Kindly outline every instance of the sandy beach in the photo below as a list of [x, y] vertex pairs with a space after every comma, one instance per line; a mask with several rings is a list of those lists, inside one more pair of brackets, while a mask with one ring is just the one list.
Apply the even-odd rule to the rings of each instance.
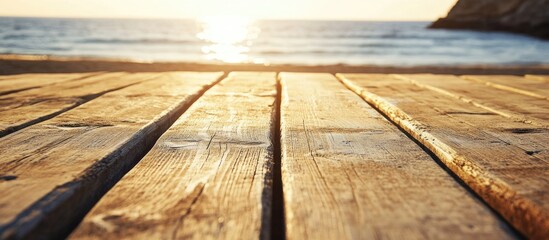
[[496, 75], [500, 74], [511, 75], [540, 74], [549, 74], [549, 65], [482, 65], [438, 66], [387, 66], [365, 65], [358, 66], [344, 65], [318, 65], [314, 66], [302, 65], [270, 65], [248, 64], [210, 64], [186, 62], [155, 62], [151, 63], [134, 61], [122, 59], [91, 58], [75, 57], [62, 57], [31, 55], [0, 55], [0, 75], [4, 75], [28, 73], [71, 73], [104, 71], [149, 72], [184, 71], [223, 71], [227, 72], [234, 71], [262, 71], [285, 72], [308, 72], [331, 73], [421, 73], [444, 74], [467, 74]]

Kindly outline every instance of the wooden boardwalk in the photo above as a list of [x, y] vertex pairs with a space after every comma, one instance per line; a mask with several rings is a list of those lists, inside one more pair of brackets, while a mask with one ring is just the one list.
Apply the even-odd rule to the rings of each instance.
[[0, 76], [0, 239], [46, 239], [67, 237], [73, 239], [447, 239], [549, 239], [549, 76], [466, 76], [419, 74], [344, 74], [252, 72], [176, 72], [150, 73], [98, 72], [77, 74], [27, 74]]

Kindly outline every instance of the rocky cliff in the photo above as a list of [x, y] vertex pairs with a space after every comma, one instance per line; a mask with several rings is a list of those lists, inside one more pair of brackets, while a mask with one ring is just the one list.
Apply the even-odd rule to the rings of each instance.
[[439, 19], [429, 27], [433, 28], [462, 29], [508, 31], [526, 34], [546, 39], [549, 39], [549, 0], [459, 0], [449, 13], [447, 17]]

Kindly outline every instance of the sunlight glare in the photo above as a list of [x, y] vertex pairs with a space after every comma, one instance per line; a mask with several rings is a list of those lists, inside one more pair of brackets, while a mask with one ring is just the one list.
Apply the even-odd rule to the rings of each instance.
[[252, 62], [248, 54], [250, 46], [253, 44], [253, 40], [257, 38], [260, 30], [254, 25], [254, 21], [248, 18], [235, 16], [214, 16], [199, 19], [199, 23], [201, 26], [201, 32], [197, 34], [198, 38], [206, 42], [208, 45], [202, 47], [202, 51], [209, 60], [216, 60], [228, 63], [239, 63]]

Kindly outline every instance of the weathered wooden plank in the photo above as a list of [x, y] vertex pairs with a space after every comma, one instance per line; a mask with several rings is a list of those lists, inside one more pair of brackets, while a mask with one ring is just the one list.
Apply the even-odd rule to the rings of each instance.
[[505, 75], [488, 76], [474, 75], [465, 75], [461, 77], [467, 80], [469, 80], [478, 82], [486, 85], [492, 87], [503, 90], [517, 93], [533, 97], [547, 100], [549, 97], [549, 83], [537, 80], [529, 79], [524, 77]]
[[[0, 75], [0, 80], [23, 79], [31, 77], [38, 75], [44, 75], [42, 76], [52, 75], [56, 75], [54, 74], [49, 74], [31, 73], [25, 73], [23, 74], [14, 74], [4, 75]], [[47, 78], [55, 78], [54, 76], [50, 76]]]
[[281, 143], [282, 155], [282, 174], [288, 239], [470, 239], [474, 238], [487, 239], [511, 238], [501, 222], [484, 204], [462, 187], [423, 150], [358, 96], [344, 87], [332, 74], [308, 74], [282, 73]]
[[0, 139], [0, 238], [58, 238], [66, 234], [105, 192], [113, 184], [143, 156], [156, 140], [201, 93], [219, 78], [220, 73], [164, 73], [152, 81], [145, 81], [118, 91], [111, 92], [47, 121], [29, 127]]
[[80, 73], [76, 74], [33, 74], [11, 78], [12, 79], [3, 79], [0, 82], [0, 95], [4, 95], [12, 93], [26, 90], [50, 85], [67, 81], [83, 79], [90, 76], [98, 74], [99, 73]]
[[70, 237], [77, 239], [172, 239], [176, 238], [191, 239], [257, 239], [261, 236], [268, 237], [270, 219], [271, 187], [273, 158], [271, 138], [273, 129], [276, 91], [276, 79], [274, 73], [240, 73], [232, 72], [229, 77], [211, 89], [192, 106], [159, 140], [153, 148], [98, 204], [86, 217], [79, 227]]
[[497, 114], [516, 120], [526, 122], [539, 127], [549, 127], [549, 104], [546, 100], [529, 97], [524, 95], [488, 87], [482, 84], [468, 81], [452, 75], [413, 74], [409, 75], [395, 75], [397, 78], [411, 82], [419, 86], [456, 98]]
[[383, 113], [431, 151], [473, 190], [521, 232], [527, 236], [539, 239], [547, 238], [549, 233], [549, 180], [549, 129], [536, 127], [526, 123], [510, 119], [451, 97], [438, 91], [385, 75], [353, 74], [338, 75], [344, 83]]
[[549, 75], [525, 75], [526, 78], [531, 79], [543, 81], [549, 81]]
[[13, 74], [15, 75], [0, 75], [0, 81], [5, 80], [11, 79], [16, 78], [14, 77], [18, 75]]
[[0, 137], [1, 137], [42, 121], [49, 119], [69, 110], [106, 93], [119, 89], [144, 81], [151, 79], [158, 74], [154, 73], [130, 74], [126, 73], [110, 73], [103, 74], [77, 81], [65, 82], [40, 88], [12, 94], [0, 97]]

